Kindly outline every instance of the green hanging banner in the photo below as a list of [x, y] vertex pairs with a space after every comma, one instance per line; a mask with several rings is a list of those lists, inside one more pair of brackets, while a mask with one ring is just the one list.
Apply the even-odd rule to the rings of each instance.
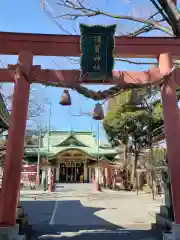
[[116, 25], [104, 26], [94, 25], [96, 26], [89, 26], [82, 24], [80, 25], [81, 39], [81, 65], [82, 77], [86, 77], [86, 76], [90, 77], [94, 79], [104, 79], [111, 78], [112, 76], [112, 72], [114, 65], [114, 36], [116, 28]]

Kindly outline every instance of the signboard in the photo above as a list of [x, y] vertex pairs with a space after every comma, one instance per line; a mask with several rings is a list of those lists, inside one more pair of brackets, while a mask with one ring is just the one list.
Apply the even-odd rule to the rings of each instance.
[[112, 72], [114, 65], [114, 37], [116, 26], [117, 25], [105, 26], [98, 26], [100, 25], [93, 26], [89, 26], [82, 24], [80, 25], [81, 39], [81, 63], [82, 77], [86, 77], [88, 75], [94, 79], [101, 79], [108, 78], [112, 77]]

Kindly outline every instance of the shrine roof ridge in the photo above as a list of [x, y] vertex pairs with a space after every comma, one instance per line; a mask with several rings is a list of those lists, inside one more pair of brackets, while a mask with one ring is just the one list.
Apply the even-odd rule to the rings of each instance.
[[89, 130], [88, 132], [87, 130], [85, 131], [81, 130], [83, 131], [79, 130], [51, 130], [50, 133], [53, 134], [65, 134], [69, 135], [70, 133], [81, 134], [91, 134], [89, 135], [93, 134], [93, 131]]

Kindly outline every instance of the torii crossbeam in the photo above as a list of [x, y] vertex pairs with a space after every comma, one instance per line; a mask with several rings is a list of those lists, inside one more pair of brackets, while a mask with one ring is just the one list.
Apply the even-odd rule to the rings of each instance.
[[[4, 172], [1, 195], [0, 218], [0, 225], [10, 226], [15, 225], [16, 219], [16, 205], [19, 191], [21, 168], [21, 164], [24, 148], [24, 139], [30, 88], [30, 84], [34, 82], [40, 82], [47, 85], [48, 81], [59, 82], [72, 82], [88, 84], [95, 84], [99, 83], [104, 84], [123, 84], [132, 83], [137, 84], [154, 83], [164, 76], [170, 74], [168, 81], [164, 82], [161, 88], [161, 93], [163, 106], [164, 122], [168, 152], [169, 164], [171, 176], [173, 199], [173, 203], [176, 223], [180, 225], [180, 189], [179, 191], [180, 176], [179, 172], [180, 166], [180, 146], [180, 117], [177, 100], [176, 91], [176, 85], [180, 85], [180, 70], [178, 69], [172, 72], [173, 65], [171, 60], [180, 58], [180, 38], [135, 38], [117, 37], [115, 40], [116, 44], [115, 51], [115, 55], [119, 57], [153, 57], [158, 59], [159, 67], [151, 69], [146, 72], [128, 72], [115, 71], [112, 79], [107, 79], [101, 82], [88, 79], [79, 80], [80, 72], [73, 70], [65, 70], [61, 71], [53, 70], [44, 70], [37, 66], [33, 66], [33, 56], [41, 55], [42, 56], [80, 56], [80, 36], [71, 36], [32, 34], [10, 33], [0, 33], [0, 54], [18, 55], [18, 69], [13, 66], [9, 66], [9, 68], [0, 70], [0, 82], [15, 82], [12, 106], [11, 123], [9, 128], [8, 141], [5, 162]], [[24, 74], [28, 77], [29, 81], [25, 78]]]
[[[31, 67], [31, 76], [30, 74], [31, 83], [40, 83], [46, 85], [53, 83], [60, 87], [64, 84], [102, 84], [107, 85], [105, 84], [111, 85], [118, 84], [123, 86], [125, 84], [152, 84], [158, 82], [164, 75], [164, 73], [161, 73], [160, 68], [154, 67], [146, 71], [113, 71], [113, 77], [109, 79], [97, 80], [95, 81], [88, 77], [82, 78], [81, 75], [81, 71], [77, 70], [63, 70], [41, 69], [40, 65], [36, 65]], [[17, 65], [8, 65], [8, 68], [0, 68], [0, 81], [5, 82], [14, 83], [16, 74], [15, 73]], [[180, 72], [178, 68], [173, 71], [175, 75], [179, 76]], [[176, 77], [176, 85], [180, 85], [180, 79]]]

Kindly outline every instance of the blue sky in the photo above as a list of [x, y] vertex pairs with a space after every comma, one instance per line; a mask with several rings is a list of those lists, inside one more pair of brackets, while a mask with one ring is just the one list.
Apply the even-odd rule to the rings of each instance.
[[[28, 0], [24, 1], [20, 0], [13, 1], [7, 0], [2, 0], [0, 4], [0, 31], [41, 33], [64, 34], [58, 26], [45, 15], [40, 7], [40, 0]], [[73, 117], [72, 114], [78, 114], [81, 110], [84, 112], [89, 112], [93, 110], [95, 102], [87, 99], [74, 92], [70, 92], [72, 99], [72, 107], [63, 107], [59, 105], [59, 100], [63, 90], [59, 88], [47, 88], [37, 85], [33, 85], [34, 92], [34, 96], [38, 102], [43, 102], [46, 97], [52, 101], [52, 111], [51, 124], [52, 128], [66, 130], [74, 129], [75, 130], [89, 130], [93, 129], [97, 134], [98, 123], [90, 117]], [[112, 1], [104, 0], [100, 1], [90, 0], [85, 2], [94, 7], [98, 3], [97, 7], [112, 13], [121, 14], [135, 14], [142, 17], [146, 17], [153, 12], [153, 9], [148, 1], [146, 5], [142, 4], [142, 0], [130, 1], [126, 0], [114, 0], [112, 5]], [[64, 69], [79, 68], [79, 65], [70, 63], [65, 57], [34, 57], [34, 64], [40, 65], [44, 68], [58, 69], [59, 68]], [[80, 21], [89, 24], [110, 24], [114, 23], [118, 25], [117, 32], [127, 32], [134, 29], [138, 25], [131, 22], [123, 21], [120, 22], [116, 20], [104, 17], [93, 17], [95, 18], [81, 19]], [[57, 20], [62, 24], [64, 28], [70, 32], [74, 29], [78, 32], [79, 25], [79, 20], [75, 21], [71, 21], [65, 20], [61, 21]], [[123, 69], [142, 70], [148, 68], [148, 66], [143, 66], [130, 65], [118, 62], [115, 67], [117, 69]], [[58, 15], [66, 10], [59, 7], [59, 9], [55, 3], [59, 0], [49, 0], [50, 5], [49, 9], [53, 15]], [[36, 119], [35, 122], [44, 126], [48, 124], [48, 106], [46, 103], [45, 110], [42, 116]], [[16, 63], [18, 57], [14, 56], [1, 56], [1, 62], [5, 65], [11, 63]], [[104, 142], [105, 136], [102, 127], [100, 129], [100, 137]], [[3, 88], [6, 92], [11, 91], [12, 87], [13, 86], [7, 85]], [[104, 89], [105, 87], [97, 85], [95, 86], [87, 86], [94, 89]]]

